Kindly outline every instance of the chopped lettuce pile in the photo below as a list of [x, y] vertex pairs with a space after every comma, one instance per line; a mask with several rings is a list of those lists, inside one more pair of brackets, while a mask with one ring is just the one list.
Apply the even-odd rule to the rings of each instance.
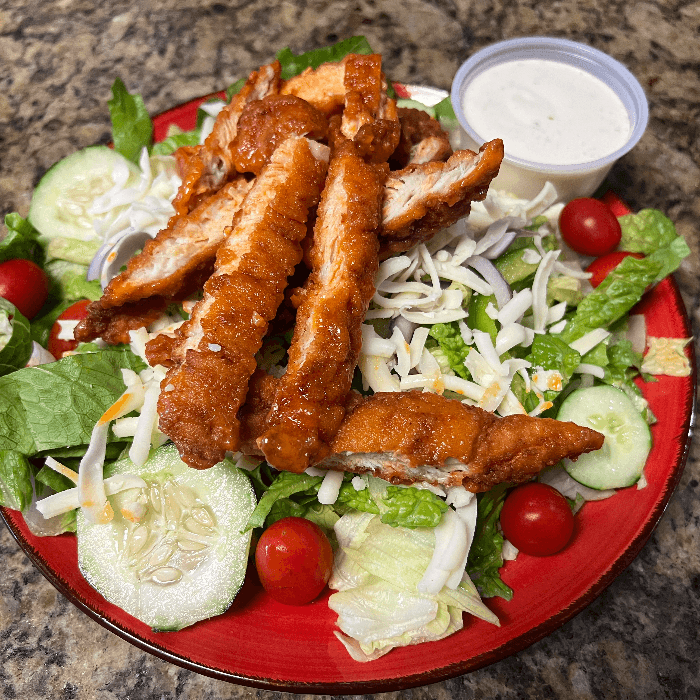
[[[654, 419], [635, 380], [659, 373], [682, 375], [690, 371], [683, 340], [650, 338], [647, 358], [631, 330], [639, 324], [629, 314], [646, 290], [677, 269], [689, 249], [664, 214], [651, 209], [621, 217], [622, 239], [619, 249], [642, 253], [643, 259], [627, 257], [592, 291], [581, 261], [565, 250], [557, 230], [557, 194], [550, 185], [532, 202], [495, 191], [474, 206], [470, 217], [410, 251], [382, 262], [376, 281], [377, 290], [363, 329], [363, 346], [355, 386], [363, 392], [410, 390], [436, 391], [502, 415], [513, 413], [554, 416], [563, 399], [575, 388], [601, 382], [623, 389], [649, 423]], [[181, 323], [186, 311], [173, 311], [147, 330], [133, 334], [131, 346], [107, 347], [92, 343], [55, 362], [41, 353], [56, 317], [78, 299], [96, 299], [117, 269], [105, 267], [106, 257], [139, 231], [154, 236], [172, 215], [171, 201], [180, 182], [172, 152], [180, 146], [202, 143], [224, 101], [202, 104], [193, 131], [172, 130], [162, 143], [152, 144], [153, 125], [140, 96], [129, 94], [121, 80], [115, 80], [109, 105], [115, 150], [123, 161], [86, 209], [95, 229], [89, 240], [54, 237], [15, 213], [5, 216], [8, 233], [0, 243], [0, 261], [25, 257], [43, 266], [52, 281], [49, 301], [31, 325], [10, 303], [0, 298], [0, 504], [23, 512], [35, 533], [50, 534], [76, 530], [74, 497], [60, 494], [78, 488], [66, 475], [92, 473], [102, 485], [102, 469], [127, 453], [137, 466], [167, 438], [158, 433], [155, 406], [161, 374], [145, 362], [143, 348], [149, 334]], [[334, 542], [336, 554], [329, 605], [338, 615], [339, 637], [353, 657], [367, 662], [398, 646], [439, 639], [461, 629], [463, 611], [498, 625], [481, 598], [514, 595], [499, 575], [505, 556], [514, 556], [499, 528], [499, 515], [508, 487], [506, 483], [476, 497], [464, 490], [394, 486], [377, 478], [310, 469], [304, 474], [281, 472], [236, 454], [237, 465], [247, 470], [259, 501], [244, 530], [266, 527], [287, 515], [308, 518], [322, 527]], [[351, 52], [372, 53], [364, 37], [353, 37], [332, 47], [295, 57], [287, 48], [279, 53], [284, 79]], [[576, 509], [586, 500], [612, 495], [584, 488], [555, 468], [540, 477], [564, 493]], [[286, 361], [285, 339], [277, 338], [258, 357], [269, 372], [282, 372]], [[448, 99], [426, 108], [449, 128], [455, 121]], [[54, 493], [40, 508], [51, 517], [44, 524], [35, 502]], [[240, 81], [227, 91], [228, 100], [241, 86]], [[102, 487], [100, 509], [108, 501]]]

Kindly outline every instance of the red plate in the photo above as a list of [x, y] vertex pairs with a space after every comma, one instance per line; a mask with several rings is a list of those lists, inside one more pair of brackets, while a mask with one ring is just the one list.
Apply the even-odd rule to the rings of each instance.
[[[2, 509], [2, 516], [22, 549], [55, 587], [88, 615], [131, 643], [170, 662], [212, 677], [245, 685], [293, 692], [346, 693], [374, 693], [433, 683], [480, 668], [520, 650], [547, 635], [583, 609], [632, 561], [650, 536], [680, 478], [686, 459], [694, 417], [695, 371], [690, 378], [659, 377], [659, 381], [642, 387], [659, 422], [652, 427], [654, 445], [646, 466], [647, 488], [627, 488], [611, 499], [586, 504], [577, 517], [576, 533], [569, 547], [553, 557], [535, 558], [522, 555], [505, 566], [502, 579], [516, 591], [512, 602], [489, 598], [488, 604], [499, 617], [501, 628], [465, 615], [465, 629], [444, 640], [395, 650], [374, 662], [362, 664], [352, 660], [333, 634], [335, 615], [328, 609], [325, 598], [305, 607], [285, 607], [264, 594], [252, 570], [232, 607], [223, 615], [177, 632], [157, 633], [99, 596], [78, 572], [75, 536], [40, 538], [31, 535], [18, 512]], [[688, 338], [691, 334], [689, 321], [675, 281], [666, 279], [638, 307], [645, 315], [650, 335]], [[155, 138], [163, 139], [170, 124], [192, 129], [200, 98], [155, 118]], [[610, 201], [620, 214], [622, 203], [611, 196]]]

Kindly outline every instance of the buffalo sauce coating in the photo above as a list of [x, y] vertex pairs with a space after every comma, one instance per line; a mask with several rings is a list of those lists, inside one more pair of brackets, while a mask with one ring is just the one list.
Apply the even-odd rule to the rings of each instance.
[[[596, 431], [570, 423], [520, 414], [498, 417], [481, 409], [431, 393], [412, 391], [399, 393], [378, 393], [366, 399], [344, 420], [331, 445], [335, 457], [332, 465], [333, 469], [351, 467], [352, 471], [369, 471], [382, 478], [397, 483], [424, 481], [449, 486], [461, 485], [473, 492], [485, 491], [502, 482], [519, 483], [529, 480], [545, 467], [555, 464], [565, 458], [575, 459], [579, 454], [602, 448], [604, 436]], [[376, 466], [364, 467], [362, 462], [344, 463], [343, 457], [354, 454], [383, 455]], [[445, 472], [428, 475], [423, 465], [438, 467]], [[447, 463], [447, 459], [457, 460], [461, 466]]]
[[299, 472], [328, 453], [328, 445], [345, 415], [344, 404], [348, 394], [361, 346], [361, 326], [374, 290], [374, 278], [378, 265], [378, 242], [376, 232], [381, 216], [381, 203], [386, 167], [367, 164], [357, 153], [356, 145], [342, 138], [333, 153], [314, 231], [314, 243], [309, 253], [313, 268], [298, 309], [287, 370], [280, 382], [275, 401], [268, 417], [269, 428], [257, 442], [270, 464], [280, 469]]
[[238, 172], [259, 174], [262, 168], [269, 160], [276, 147], [291, 135], [304, 135], [313, 140], [325, 141], [327, 137], [328, 125], [326, 117], [309, 103], [293, 95], [271, 95], [249, 103], [242, 112], [238, 122], [238, 131], [232, 145], [234, 163]]
[[161, 429], [177, 446], [183, 461], [196, 468], [207, 468], [222, 460], [227, 450], [237, 450], [239, 442], [239, 422], [237, 414], [245, 398], [249, 379], [256, 367], [255, 355], [283, 297], [288, 278], [301, 259], [300, 242], [305, 235], [308, 210], [318, 202], [327, 166], [328, 148], [301, 137], [291, 137], [279, 147], [249, 193], [217, 255], [215, 272], [205, 285], [203, 298], [194, 308], [190, 319], [178, 329], [172, 359], [174, 363], [163, 382], [158, 405]]

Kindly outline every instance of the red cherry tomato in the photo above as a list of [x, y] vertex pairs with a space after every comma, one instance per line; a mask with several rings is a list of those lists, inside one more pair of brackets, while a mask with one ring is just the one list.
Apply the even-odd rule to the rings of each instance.
[[266, 591], [279, 602], [290, 605], [302, 605], [312, 601], [321, 593], [331, 574], [333, 563], [333, 552], [328, 538], [316, 524], [303, 518], [295, 517], [287, 517], [276, 522], [263, 532], [256, 547], [255, 556], [256, 567], [261, 582]]
[[87, 300], [82, 300], [73, 304], [60, 314], [57, 320], [53, 325], [50, 332], [47, 347], [48, 351], [58, 360], [67, 352], [74, 350], [77, 346], [78, 342], [74, 340], [63, 340], [58, 337], [61, 332], [61, 327], [58, 321], [66, 321], [68, 320], [79, 321], [86, 317], [87, 313], [87, 308], [90, 302]]
[[644, 256], [639, 253], [635, 253], [620, 251], [616, 251], [602, 256], [593, 260], [587, 268], [587, 272], [593, 273], [589, 281], [594, 288], [598, 286], [608, 274], [613, 269], [627, 256], [631, 256], [642, 259]]
[[36, 315], [44, 304], [48, 296], [49, 284], [47, 275], [40, 267], [30, 260], [22, 259], [11, 259], [0, 264], [0, 296], [11, 302], [26, 318], [31, 319]]
[[506, 498], [500, 516], [500, 521], [504, 536], [522, 552], [530, 555], [541, 556], [553, 554], [564, 548], [572, 536], [574, 525], [574, 517], [566, 499], [550, 485], [532, 482], [515, 488]]
[[560, 214], [559, 225], [562, 237], [571, 248], [580, 254], [592, 256], [599, 256], [610, 252], [615, 249], [621, 239], [621, 229], [617, 218], [603, 202], [592, 198], [578, 198], [571, 201], [565, 205]]

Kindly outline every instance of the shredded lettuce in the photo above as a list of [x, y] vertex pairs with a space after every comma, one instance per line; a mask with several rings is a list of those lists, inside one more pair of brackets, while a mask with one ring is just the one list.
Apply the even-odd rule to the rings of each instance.
[[0, 376], [6, 375], [26, 366], [32, 351], [32, 342], [29, 322], [13, 304], [0, 296]]
[[530, 349], [530, 353], [526, 358], [534, 367], [549, 370], [558, 370], [561, 374], [564, 385], [570, 379], [574, 371], [582, 361], [580, 353], [570, 347], [566, 342], [551, 334], [543, 334], [535, 336]]
[[[418, 528], [428, 528], [435, 527], [448, 507], [444, 501], [430, 491], [413, 487], [393, 486], [380, 479], [366, 477], [367, 488], [357, 491], [351, 482], [354, 475], [346, 472], [336, 501], [331, 508], [339, 516], [353, 510], [380, 515], [381, 522], [395, 527]], [[304, 517], [317, 521], [321, 518], [327, 521], [333, 520], [328, 513], [320, 511], [317, 495], [324, 477], [280, 471], [269, 486], [265, 484], [260, 472], [263, 467], [259, 467], [250, 474], [255, 488], [260, 490], [259, 502], [246, 526], [246, 530], [258, 527], [268, 527], [275, 521], [288, 516]]]
[[198, 129], [171, 135], [165, 139], [153, 145], [151, 149], [151, 155], [156, 156], [165, 156], [170, 155], [183, 146], [194, 146], [199, 144], [200, 135]]
[[435, 534], [429, 529], [411, 530], [387, 526], [376, 516], [354, 511], [342, 517], [335, 525], [335, 532], [340, 545], [329, 586], [337, 590], [329, 599], [329, 607], [338, 614], [338, 627], [356, 643], [351, 646], [346, 638], [340, 637], [347, 647], [356, 646], [358, 660], [371, 660], [393, 648], [442, 638], [461, 628], [463, 610], [497, 625], [498, 619], [483, 603], [467, 575], [455, 589], [446, 586], [435, 595], [418, 591], [418, 584], [431, 560], [435, 545]]
[[144, 147], [149, 148], [152, 142], [153, 124], [141, 96], [137, 94], [130, 94], [121, 79], [117, 77], [112, 86], [112, 97], [108, 102], [112, 125], [112, 136], [115, 150], [129, 160], [138, 164], [140, 154]]

